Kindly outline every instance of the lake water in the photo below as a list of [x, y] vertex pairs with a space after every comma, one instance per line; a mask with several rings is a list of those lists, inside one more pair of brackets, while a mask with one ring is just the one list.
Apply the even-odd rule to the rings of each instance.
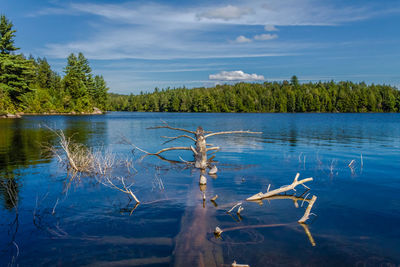
[[[117, 112], [96, 116], [27, 116], [21, 119], [0, 121], [0, 266], [230, 266], [233, 261], [253, 266], [399, 266], [400, 260], [400, 114], [210, 114], [130, 113]], [[67, 172], [57, 159], [46, 151], [45, 146], [57, 144], [57, 138], [46, 126], [64, 131], [67, 136], [90, 147], [112, 153], [117, 157], [131, 159], [136, 171], [130, 172], [121, 167], [114, 172], [134, 184], [131, 188], [142, 203], [136, 207], [127, 194], [100, 184], [92, 177], [83, 176], [70, 183]], [[245, 130], [262, 131], [262, 135], [222, 135], [211, 137], [207, 141], [221, 148], [215, 158], [218, 169], [217, 177], [207, 176], [206, 200], [203, 204], [202, 193], [198, 185], [200, 171], [184, 164], [163, 161], [154, 156], [142, 157], [143, 153], [120, 141], [123, 136], [142, 149], [153, 152], [165, 147], [190, 145], [190, 139], [181, 139], [162, 145], [165, 140], [160, 136], [176, 136], [182, 133], [166, 129], [150, 130], [146, 128], [163, 124], [161, 120], [167, 121], [171, 126], [194, 130], [200, 125], [208, 131]], [[268, 184], [271, 190], [291, 183], [298, 171], [301, 178], [314, 177], [313, 181], [305, 184], [312, 189], [307, 193], [301, 185], [280, 199], [271, 199], [260, 202], [247, 202], [243, 200], [261, 191], [266, 193]], [[296, 222], [304, 215], [308, 202], [290, 200], [293, 193], [309, 199], [314, 195], [318, 197], [312, 209], [313, 214], [304, 226]], [[164, 154], [169, 160], [193, 160], [190, 151], [171, 151]], [[238, 202], [243, 202], [241, 215], [226, 212]], [[218, 239], [212, 234], [217, 225], [224, 231]], [[215, 195], [219, 195], [214, 204], [210, 199]]]

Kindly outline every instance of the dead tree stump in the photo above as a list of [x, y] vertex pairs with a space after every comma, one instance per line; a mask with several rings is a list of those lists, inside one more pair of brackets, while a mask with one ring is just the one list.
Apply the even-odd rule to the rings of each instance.
[[[159, 155], [165, 151], [178, 150], [191, 150], [193, 153], [194, 161], [186, 161], [182, 160], [182, 163], [189, 164], [193, 164], [197, 168], [204, 170], [208, 168], [212, 168], [211, 163], [213, 157], [209, 159], [208, 158], [207, 152], [215, 150], [216, 152], [220, 149], [218, 146], [214, 146], [207, 144], [206, 139], [212, 136], [226, 134], [235, 134], [239, 133], [252, 134], [261, 134], [261, 132], [252, 132], [248, 130], [246, 131], [241, 130], [237, 131], [233, 131], [215, 132], [206, 131], [200, 126], [198, 126], [197, 130], [193, 131], [181, 128], [171, 127], [166, 122], [162, 122], [165, 124], [162, 126], [151, 127], [147, 129], [157, 129], [164, 128], [173, 130], [182, 131], [194, 135], [194, 138], [186, 134], [180, 135], [175, 137], [171, 137], [163, 136], [161, 137], [169, 139], [164, 144], [175, 140], [181, 138], [186, 138], [191, 140], [195, 142], [195, 149], [193, 146], [185, 147], [174, 147], [166, 148], [162, 149], [155, 153], [150, 153], [145, 151], [141, 149], [140, 150], [150, 155], [155, 155], [165, 160], [170, 161]], [[176, 162], [175, 160], [170, 162]]]

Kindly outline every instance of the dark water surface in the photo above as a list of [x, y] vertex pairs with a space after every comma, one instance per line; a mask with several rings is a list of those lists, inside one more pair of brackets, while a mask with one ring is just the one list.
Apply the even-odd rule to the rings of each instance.
[[[14, 120], [0, 120], [0, 266], [229, 266], [234, 261], [255, 266], [399, 266], [400, 259], [400, 114], [214, 114], [110, 113], [98, 116], [32, 116]], [[75, 140], [94, 148], [111, 152], [118, 156], [133, 159], [137, 174], [129, 176], [133, 191], [142, 203], [132, 211], [135, 205], [125, 193], [101, 185], [92, 177], [82, 177], [68, 186], [67, 172], [43, 146], [57, 143], [57, 137], [44, 126], [61, 129]], [[190, 140], [182, 139], [164, 145], [161, 136], [176, 136], [181, 133], [165, 129], [149, 130], [145, 128], [161, 124], [160, 118], [177, 127], [195, 129], [199, 124], [206, 130], [216, 131], [246, 129], [264, 132], [257, 136], [235, 135], [209, 137], [208, 142], [221, 147], [215, 158], [219, 170], [217, 178], [208, 177], [204, 207], [199, 186], [199, 171], [181, 164], [172, 164], [151, 156], [140, 158], [143, 154], [120, 142], [122, 134], [144, 150], [154, 152], [164, 147], [190, 144]], [[270, 183], [272, 189], [291, 183], [297, 172], [301, 174], [300, 178], [313, 177], [314, 181], [306, 184], [312, 189], [305, 194], [309, 200], [314, 194], [318, 198], [312, 210], [317, 216], [312, 216], [305, 226], [296, 223], [304, 213], [307, 203], [285, 199], [265, 200], [261, 203], [245, 202], [244, 199], [260, 191], [265, 192]], [[191, 160], [190, 151], [172, 151], [164, 155], [169, 158]], [[243, 201], [241, 216], [226, 213], [238, 201]], [[225, 231], [218, 240], [212, 235], [216, 225]], [[209, 199], [218, 193], [217, 208]], [[296, 194], [300, 196], [305, 189], [298, 185]], [[127, 170], [120, 169], [119, 175], [128, 177]], [[347, 167], [353, 159], [352, 168]]]

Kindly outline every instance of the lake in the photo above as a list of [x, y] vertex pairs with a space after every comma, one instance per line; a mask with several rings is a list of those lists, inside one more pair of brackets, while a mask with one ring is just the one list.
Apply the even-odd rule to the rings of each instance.
[[[91, 116], [26, 116], [21, 119], [0, 119], [0, 266], [229, 266], [234, 262], [253, 266], [399, 266], [400, 259], [400, 114], [227, 114], [145, 113], [113, 112], [105, 115]], [[64, 166], [45, 147], [58, 144], [57, 136], [46, 127], [63, 130], [66, 135], [96, 150], [105, 151], [120, 159], [131, 161], [131, 171], [119, 166], [113, 173], [124, 178], [141, 202], [137, 207], [127, 194], [98, 182], [94, 177], [82, 175], [72, 181]], [[154, 152], [169, 146], [187, 146], [193, 142], [188, 139], [178, 139], [165, 145], [163, 136], [179, 136], [181, 132], [165, 129], [146, 129], [163, 124], [163, 120], [172, 126], [194, 130], [200, 125], [207, 131], [244, 130], [261, 131], [260, 135], [237, 134], [212, 136], [206, 141], [220, 148], [214, 159], [218, 170], [217, 177], [207, 176], [207, 187], [199, 187], [200, 171], [182, 162], [192, 160], [191, 151], [169, 151], [162, 155], [178, 163], [164, 161], [154, 156], [147, 156], [122, 140], [127, 139], [143, 150]], [[297, 172], [301, 179], [313, 176], [313, 181], [307, 183], [309, 191], [301, 185], [281, 197], [251, 203], [244, 200], [259, 192], [265, 192], [292, 183]], [[303, 225], [297, 222], [303, 215], [310, 199], [315, 195], [317, 199], [311, 210], [313, 214]], [[243, 202], [240, 215], [226, 212], [239, 202]], [[213, 234], [217, 226], [223, 230], [219, 238]], [[209, 200], [215, 195], [219, 197], [213, 202]], [[294, 197], [305, 199], [295, 201]]]

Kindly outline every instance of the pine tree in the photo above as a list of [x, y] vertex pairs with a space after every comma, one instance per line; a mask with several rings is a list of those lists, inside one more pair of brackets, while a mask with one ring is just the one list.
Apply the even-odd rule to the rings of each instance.
[[4, 15], [0, 15], [0, 53], [3, 54], [9, 54], [14, 51], [18, 50], [20, 48], [15, 47], [14, 44], [14, 39], [16, 30], [13, 30], [13, 25]]
[[95, 106], [103, 110], [107, 109], [106, 108], [107, 97], [108, 98], [107, 92], [109, 89], [103, 77], [103, 76], [96, 75], [94, 79], [94, 95], [95, 103], [94, 101]]
[[85, 84], [85, 74], [82, 70], [81, 65], [78, 60], [75, 54], [71, 53], [67, 61], [67, 65], [65, 69], [65, 75], [63, 81], [65, 91], [69, 94], [71, 98], [66, 97], [65, 102], [67, 110], [85, 111], [90, 109], [90, 104], [88, 92], [87, 88]]

